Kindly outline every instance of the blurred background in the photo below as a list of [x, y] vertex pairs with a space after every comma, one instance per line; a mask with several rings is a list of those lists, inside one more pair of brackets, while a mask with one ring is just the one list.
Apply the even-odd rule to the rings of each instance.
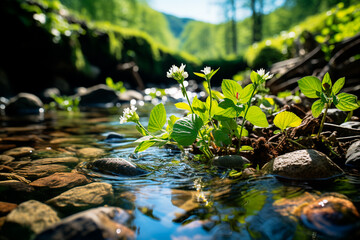
[[[0, 5], [0, 22], [1, 26], [0, 51], [0, 96], [9, 97], [21, 91], [40, 93], [44, 88], [57, 87], [62, 94], [72, 94], [75, 88], [82, 86], [86, 87], [105, 82], [106, 77], [111, 77], [114, 82], [122, 81], [127, 88], [142, 90], [149, 86], [165, 87], [174, 82], [166, 78], [166, 71], [173, 65], [187, 64], [187, 72], [199, 71], [205, 66], [222, 69], [213, 80], [215, 86], [220, 84], [223, 78], [232, 78], [238, 81], [245, 81], [250, 69], [264, 68], [277, 74], [271, 88], [275, 92], [294, 89], [291, 80], [308, 74], [320, 76], [328, 71], [335, 77], [347, 76], [351, 88], [358, 86], [359, 72], [360, 47], [358, 34], [360, 30], [360, 0], [180, 0], [13, 0], [1, 0]], [[190, 73], [190, 78], [196, 77]]]

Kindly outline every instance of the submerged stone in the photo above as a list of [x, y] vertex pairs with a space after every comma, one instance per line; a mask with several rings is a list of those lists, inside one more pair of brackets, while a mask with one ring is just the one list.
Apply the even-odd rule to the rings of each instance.
[[26, 183], [30, 183], [30, 181], [23, 177], [13, 173], [0, 173], [0, 180], [15, 180]]
[[216, 166], [224, 168], [243, 169], [245, 168], [244, 164], [250, 164], [250, 161], [244, 157], [239, 155], [226, 155], [224, 156], [218, 156], [213, 159], [213, 164]]
[[338, 166], [329, 158], [324, 154], [316, 150], [312, 149], [306, 149], [304, 150], [299, 150], [282, 155], [277, 157], [266, 165], [265, 164], [264, 169], [277, 176], [290, 179], [301, 180], [318, 180], [334, 178], [344, 174], [343, 170]]
[[15, 208], [12, 212], [6, 216], [5, 222], [2, 229], [3, 234], [9, 239], [30, 239], [33, 234], [39, 233], [45, 229], [60, 221], [60, 220], [56, 212], [52, 208], [47, 205], [34, 200], [29, 200], [29, 201], [22, 203]]
[[47, 177], [41, 178], [34, 181], [30, 183], [30, 185], [36, 188], [45, 189], [43, 190], [52, 189], [67, 190], [77, 186], [84, 185], [90, 183], [90, 180], [85, 177], [84, 175], [76, 173], [67, 173], [64, 172], [60, 173], [55, 173]]
[[3, 216], [5, 216], [18, 206], [17, 204], [6, 202], [1, 202], [0, 200], [0, 217]]
[[59, 158], [46, 158], [35, 160], [34, 159], [31, 163], [34, 165], [40, 165], [55, 164], [59, 164], [66, 165], [72, 167], [76, 166], [79, 162], [80, 161], [78, 158], [74, 157], [63, 157]]
[[26, 183], [15, 180], [8, 180], [6, 181], [0, 181], [0, 201], [2, 201], [18, 203], [29, 200], [29, 199], [33, 198], [34, 192], [35, 189], [33, 187]]
[[77, 152], [76, 152], [78, 156], [88, 158], [94, 157], [98, 157], [104, 154], [105, 152], [104, 150], [97, 148], [84, 148], [77, 150]]
[[108, 203], [114, 198], [113, 192], [112, 185], [108, 183], [95, 182], [90, 184], [73, 188], [47, 201], [46, 203], [53, 206], [59, 210], [66, 212], [81, 211], [93, 207], [97, 207]]
[[127, 176], [133, 176], [142, 175], [148, 173], [148, 172], [138, 167], [134, 164], [122, 158], [104, 158], [96, 160], [89, 164], [89, 168], [93, 169], [93, 170], [109, 174], [119, 174]]
[[100, 84], [92, 87], [88, 88], [85, 92], [78, 95], [81, 98], [79, 104], [80, 107], [98, 107], [102, 108], [111, 107], [115, 105], [120, 100], [119, 97], [118, 93], [104, 84]]
[[20, 157], [27, 156], [31, 154], [35, 151], [35, 149], [31, 147], [17, 147], [4, 152], [3, 154], [9, 156], [17, 158]]
[[35, 240], [100, 240], [135, 239], [135, 233], [125, 225], [132, 216], [122, 209], [115, 207], [100, 207], [72, 215], [64, 219], [60, 222], [48, 228], [36, 236]]
[[[332, 196], [327, 196], [316, 200], [303, 208], [301, 214], [301, 219], [304, 224], [311, 229], [312, 229], [333, 238], [346, 238], [350, 236], [356, 238], [356, 237], [352, 235], [355, 231], [359, 229], [360, 225], [360, 216], [355, 206], [350, 201], [345, 199]], [[360, 233], [356, 233], [359, 238]]]
[[16, 173], [22, 176], [31, 180], [32, 180], [48, 176], [57, 172], [70, 172], [70, 168], [64, 165], [56, 164], [51, 164], [47, 165], [29, 165], [17, 170], [16, 169]]
[[354, 143], [348, 148], [346, 155], [346, 160], [345, 164], [348, 165], [358, 167], [360, 167], [360, 141], [358, 141]]

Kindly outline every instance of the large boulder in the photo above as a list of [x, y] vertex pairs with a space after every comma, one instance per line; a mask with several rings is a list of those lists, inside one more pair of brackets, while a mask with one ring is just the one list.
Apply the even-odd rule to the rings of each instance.
[[345, 164], [348, 165], [358, 167], [360, 167], [360, 141], [358, 141], [354, 143], [348, 148], [346, 155], [346, 160]]
[[102, 158], [104, 159], [100, 159], [93, 161], [91, 164], [90, 162], [88, 167], [96, 171], [97, 171], [109, 174], [118, 174], [128, 176], [133, 176], [142, 175], [147, 173], [149, 173], [144, 170], [138, 167], [134, 164], [122, 158]]
[[79, 106], [84, 107], [97, 107], [102, 108], [111, 107], [115, 105], [120, 100], [117, 91], [114, 90], [103, 84], [99, 84], [89, 88], [83, 93], [79, 94], [80, 100]]
[[114, 207], [100, 207], [75, 214], [64, 219], [59, 223], [52, 226], [36, 236], [35, 240], [104, 240], [131, 239], [135, 239], [135, 233], [124, 225], [131, 217], [127, 212], [122, 209]]
[[28, 93], [19, 93], [19, 94], [12, 98], [10, 100], [6, 106], [5, 110], [6, 114], [11, 115], [22, 115], [37, 114], [41, 113], [42, 110], [43, 112], [43, 104], [41, 100], [36, 96], [32, 94]]
[[302, 180], [315, 180], [328, 179], [339, 176], [344, 174], [343, 170], [338, 166], [329, 158], [324, 154], [316, 150], [312, 149], [306, 149], [302, 150], [299, 150], [282, 155], [277, 157], [266, 165], [264, 166], [264, 170], [267, 170], [268, 172], [280, 177], [291, 179]]
[[50, 207], [45, 204], [39, 202], [34, 200], [28, 200], [30, 201], [24, 202], [19, 205], [6, 216], [5, 222], [2, 228], [3, 233], [9, 240], [16, 239], [30, 239], [33, 234], [39, 233], [45, 229], [60, 221], [59, 217], [58, 217], [56, 212]]

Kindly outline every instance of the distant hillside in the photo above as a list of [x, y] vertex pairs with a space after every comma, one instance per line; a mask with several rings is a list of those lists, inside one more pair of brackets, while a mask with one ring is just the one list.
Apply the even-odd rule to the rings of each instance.
[[194, 21], [193, 19], [189, 18], [181, 18], [171, 15], [163, 13], [167, 20], [171, 31], [176, 38], [179, 38], [183, 31], [185, 27], [189, 22]]

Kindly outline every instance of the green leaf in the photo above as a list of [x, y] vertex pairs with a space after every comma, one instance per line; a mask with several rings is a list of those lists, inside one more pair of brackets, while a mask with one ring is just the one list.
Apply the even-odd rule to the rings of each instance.
[[240, 150], [241, 151], [252, 151], [255, 149], [253, 147], [246, 145], [245, 145], [241, 147]]
[[249, 102], [251, 96], [254, 90], [254, 86], [253, 84], [249, 84], [244, 88], [243, 89], [242, 94], [240, 96], [239, 102], [241, 103], [245, 103]]
[[209, 76], [209, 80], [210, 79], [217, 73], [220, 68], [220, 66], [218, 69], [214, 70], [212, 70]]
[[252, 71], [250, 75], [250, 78], [253, 83], [257, 85], [258, 85], [262, 82], [260, 82], [262, 78], [260, 76], [257, 72], [253, 71]]
[[358, 104], [357, 96], [351, 94], [345, 93], [341, 93], [337, 95], [338, 102], [336, 105], [334, 101], [335, 107], [342, 111], [352, 111], [360, 107], [359, 102]]
[[208, 120], [209, 114], [208, 115], [208, 110], [205, 103], [198, 99], [196, 95], [193, 99], [192, 106], [194, 113], [201, 117], [201, 118], [205, 124]]
[[215, 144], [218, 146], [223, 147], [228, 145], [231, 144], [231, 140], [229, 136], [224, 131], [220, 130], [215, 130], [212, 132], [215, 140]]
[[243, 110], [243, 108], [241, 108], [235, 105], [233, 101], [227, 98], [226, 98], [220, 103], [219, 104], [218, 109], [219, 109], [216, 114], [218, 116], [224, 117], [227, 118], [234, 118], [240, 115], [240, 114]]
[[242, 94], [242, 87], [236, 82], [237, 81], [224, 79], [222, 82], [221, 87], [223, 93], [225, 97], [232, 100], [235, 104], [237, 103], [239, 98]]
[[302, 121], [297, 115], [291, 112], [287, 111], [285, 111], [278, 113], [275, 117], [273, 122], [274, 122], [275, 125], [283, 131], [289, 127], [296, 127], [300, 125]]
[[312, 114], [316, 119], [321, 113], [324, 108], [325, 104], [325, 102], [320, 99], [318, 100], [313, 103], [311, 108]]
[[331, 89], [332, 87], [332, 83], [329, 73], [326, 73], [323, 78], [322, 83], [322, 87], [325, 91], [326, 90], [325, 86], [328, 85], [328, 89]]
[[143, 141], [136, 147], [134, 152], [136, 153], [139, 152], [143, 151], [154, 145], [156, 142], [157, 141], [153, 141], [147, 140], [148, 141]]
[[166, 122], [166, 111], [164, 105], [161, 103], [160, 103], [153, 108], [150, 114], [148, 129], [150, 132], [154, 132], [158, 131], [162, 129]]
[[344, 77], [339, 79], [334, 83], [334, 84], [332, 88], [332, 94], [336, 95], [343, 87], [345, 83], [345, 79]]
[[191, 112], [191, 108], [190, 107], [187, 103], [183, 102], [179, 102], [181, 103], [176, 103], [175, 106], [176, 108], [189, 111], [190, 112]]
[[277, 129], [279, 130], [276, 130], [272, 133], [276, 134], [281, 133], [281, 130]]
[[[211, 112], [210, 116], [211, 115], [212, 118], [219, 110], [218, 109], [218, 102], [216, 100], [212, 100]], [[210, 97], [207, 97], [206, 101], [205, 105], [206, 103], [206, 108], [209, 109], [210, 109]]]
[[171, 135], [172, 138], [181, 145], [186, 146], [191, 145], [196, 140], [198, 133], [200, 129], [203, 125], [203, 121], [202, 120], [198, 115], [194, 114], [191, 114], [187, 116], [176, 121], [173, 127], [173, 131]]
[[266, 116], [266, 115], [259, 107], [255, 106], [251, 106], [248, 111], [246, 118], [249, 122], [256, 126], [263, 127], [265, 128], [269, 126]]
[[175, 123], [179, 118], [180, 120], [180, 118], [173, 115], [171, 115], [168, 121], [168, 124], [166, 130], [169, 132], [171, 132]]
[[205, 75], [202, 73], [200, 73], [194, 72], [195, 75], [201, 77], [201, 78], [205, 78]]
[[141, 135], [146, 136], [147, 135], [146, 131], [142, 128], [140, 126], [136, 125], [136, 128]]
[[241, 130], [241, 126], [239, 126], [241, 125], [237, 126], [237, 137], [240, 137], [240, 131], [241, 132], [241, 138], [242, 137], [247, 137], [249, 134], [247, 130], [246, 131], [245, 126], [242, 131], [242, 133]]
[[310, 98], [319, 98], [322, 91], [322, 88], [320, 80], [317, 78], [312, 76], [308, 76], [298, 80], [298, 84], [300, 89], [304, 95]]

